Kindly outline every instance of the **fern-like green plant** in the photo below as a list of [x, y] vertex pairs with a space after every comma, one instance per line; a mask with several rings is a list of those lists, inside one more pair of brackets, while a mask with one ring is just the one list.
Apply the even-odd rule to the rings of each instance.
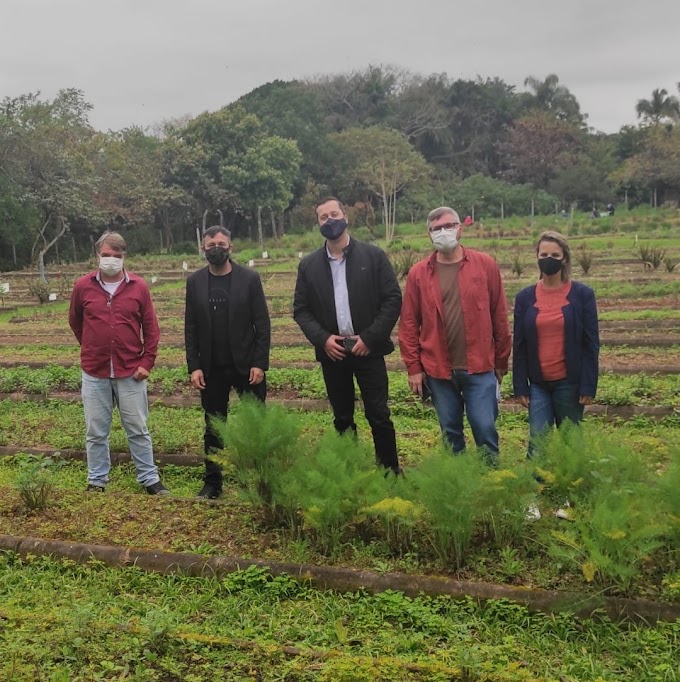
[[299, 442], [301, 429], [298, 420], [294, 414], [278, 406], [265, 406], [252, 397], [244, 397], [227, 422], [215, 418], [211, 424], [223, 443], [227, 459], [233, 466], [236, 478], [253, 502], [261, 506], [267, 523], [276, 523], [290, 518], [290, 510], [280, 509], [277, 502], [283, 498], [281, 491], [285, 478], [295, 463], [304, 454]]
[[477, 504], [483, 512], [483, 517], [487, 532], [493, 539], [497, 547], [518, 546], [522, 541], [527, 525], [527, 510], [536, 495], [537, 485], [528, 466], [518, 466], [511, 469], [489, 470], [484, 476]]
[[677, 557], [680, 558], [680, 450], [676, 447], [671, 453], [671, 460], [670, 464], [666, 470], [661, 476], [659, 483], [659, 487], [662, 498], [662, 508], [665, 513], [667, 520], [667, 536], [669, 541], [669, 545]]
[[333, 431], [324, 435], [312, 452], [299, 460], [287, 479], [282, 494], [284, 507], [299, 506], [302, 519], [303, 532], [322, 553], [332, 554], [352, 525], [363, 518], [361, 510], [374, 504], [385, 496], [387, 485], [384, 472], [376, 468], [373, 454], [350, 434], [340, 435]]
[[566, 421], [559, 429], [550, 431], [540, 443], [539, 450], [542, 454], [531, 461], [536, 466], [535, 472], [544, 484], [544, 492], [556, 505], [562, 505], [566, 499], [573, 503], [583, 503], [611, 488], [621, 488], [648, 480], [650, 476], [639, 456], [624, 443], [617, 442], [597, 428], [585, 423], [578, 426]]
[[367, 517], [376, 519], [380, 521], [385, 539], [393, 554], [399, 556], [412, 550], [421, 519], [423, 515], [423, 508], [414, 502], [398, 496], [389, 496], [362, 510]]
[[426, 511], [425, 520], [426, 534], [442, 566], [459, 568], [464, 564], [470, 550], [475, 533], [483, 520], [484, 510], [479, 503], [481, 492], [484, 486], [484, 476], [488, 470], [479, 456], [473, 452], [453, 456], [447, 448], [442, 448], [424, 459], [418, 468], [408, 474], [404, 487], [411, 490], [409, 497]]
[[566, 528], [551, 532], [549, 552], [552, 556], [577, 564], [587, 582], [596, 581], [604, 587], [614, 586], [625, 593], [639, 574], [643, 563], [649, 560], [653, 553], [663, 545], [664, 527], [658, 520], [658, 495], [654, 495], [646, 486], [635, 485], [624, 489], [610, 489], [594, 500], [591, 505], [577, 509], [573, 524]]

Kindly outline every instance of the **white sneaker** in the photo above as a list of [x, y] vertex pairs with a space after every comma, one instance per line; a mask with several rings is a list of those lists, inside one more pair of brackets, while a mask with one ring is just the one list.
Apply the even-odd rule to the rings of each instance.
[[529, 521], [540, 520], [542, 516], [540, 510], [536, 504], [530, 504], [526, 511], [525, 518]]
[[567, 520], [572, 521], [573, 519], [572, 514], [572, 510], [570, 502], [566, 499], [562, 507], [558, 509], [554, 512], [556, 517], [563, 520]]

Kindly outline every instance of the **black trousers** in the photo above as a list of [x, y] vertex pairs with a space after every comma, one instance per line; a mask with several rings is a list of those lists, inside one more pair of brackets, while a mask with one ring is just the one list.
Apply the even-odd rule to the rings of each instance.
[[396, 473], [399, 469], [395, 430], [391, 419], [388, 404], [388, 380], [384, 357], [357, 357], [351, 355], [340, 361], [321, 362], [322, 371], [329, 399], [333, 410], [335, 429], [341, 434], [351, 428], [356, 433], [356, 425], [354, 421], [355, 393], [353, 377], [356, 377], [364, 405], [364, 411], [371, 428], [377, 461], [381, 465], [392, 470]]
[[233, 386], [239, 396], [246, 394], [253, 395], [264, 403], [266, 398], [266, 375], [262, 382], [256, 385], [249, 385], [249, 376], [238, 373], [234, 367], [212, 367], [205, 379], [206, 388], [201, 391], [201, 402], [205, 415], [204, 450], [206, 456], [204, 482], [222, 491], [222, 474], [220, 465], [208, 456], [222, 448], [223, 444], [219, 436], [212, 427], [211, 418], [219, 418], [226, 420], [228, 412], [230, 390]]

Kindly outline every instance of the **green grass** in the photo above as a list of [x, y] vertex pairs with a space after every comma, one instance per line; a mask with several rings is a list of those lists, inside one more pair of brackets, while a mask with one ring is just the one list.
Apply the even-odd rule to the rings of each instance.
[[[84, 419], [81, 404], [58, 401], [35, 402], [0, 400], [0, 444], [21, 447], [49, 447], [57, 449], [84, 449]], [[200, 406], [181, 409], [152, 405], [150, 410], [149, 427], [156, 452], [201, 454], [204, 421]], [[665, 458], [668, 454], [668, 448], [680, 446], [680, 417], [670, 417], [659, 421], [639, 418], [619, 423], [602, 423], [602, 428], [614, 438], [623, 440], [647, 456]], [[400, 456], [408, 466], [418, 461], [439, 442], [440, 432], [434, 409], [416, 405], [410, 413], [394, 414], [394, 420]], [[498, 424], [503, 458], [513, 462], [523, 461], [525, 455], [528, 427], [526, 413], [501, 413]], [[299, 412], [305, 432], [317, 439], [333, 424], [330, 412]], [[111, 438], [111, 447], [114, 452], [127, 452], [127, 442], [118, 417], [115, 412]], [[370, 430], [362, 413], [358, 410], [356, 417], [361, 439], [370, 442]]]
[[226, 680], [361, 682], [371, 681], [478, 680], [512, 682], [565, 679], [596, 680], [677, 681], [680, 677], [674, 664], [680, 635], [678, 624], [661, 624], [653, 628], [631, 627], [622, 630], [605, 619], [578, 621], [567, 615], [529, 614], [525, 608], [497, 601], [480, 606], [470, 601], [457, 602], [447, 598], [408, 598], [393, 591], [376, 595], [317, 592], [259, 570], [248, 570], [219, 579], [146, 574], [137, 569], [112, 569], [93, 563], [83, 565], [41, 558], [22, 561], [10, 554], [0, 555], [0, 598], [3, 627], [0, 678], [17, 681], [83, 682], [93, 680], [183, 680], [187, 682]]

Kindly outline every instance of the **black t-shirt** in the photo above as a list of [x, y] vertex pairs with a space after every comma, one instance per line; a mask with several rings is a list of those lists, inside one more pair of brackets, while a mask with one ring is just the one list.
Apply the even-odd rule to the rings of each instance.
[[217, 276], [209, 273], [209, 305], [212, 327], [212, 365], [218, 367], [230, 366], [234, 364], [229, 339], [229, 304], [231, 285], [231, 273], [225, 275]]

